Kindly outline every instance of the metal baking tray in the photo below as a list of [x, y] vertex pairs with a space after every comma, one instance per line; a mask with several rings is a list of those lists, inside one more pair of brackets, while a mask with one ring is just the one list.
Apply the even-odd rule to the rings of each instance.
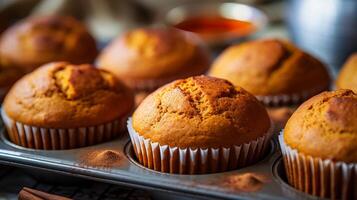
[[[318, 198], [303, 193], [293, 188], [286, 183], [282, 164], [281, 155], [275, 139], [271, 140], [271, 146], [270, 151], [263, 160], [251, 166], [236, 170], [220, 173], [197, 175], [184, 175], [161, 173], [146, 168], [142, 166], [137, 162], [128, 136], [112, 141], [88, 147], [68, 150], [51, 150], [51, 151], [27, 149], [16, 145], [12, 143], [7, 139], [4, 128], [0, 133], [0, 163], [43, 171], [44, 175], [49, 177], [48, 174], [62, 174], [115, 184], [145, 189], [152, 192], [153, 195], [162, 199], [224, 199], [272, 199], [276, 200], [283, 199], [306, 199], [310, 200]], [[230, 176], [238, 174], [249, 173], [247, 172], [262, 174], [269, 180], [259, 190], [252, 192], [235, 191], [223, 184], [222, 180]], [[94, 167], [81, 164], [80, 158], [82, 154], [99, 149], [104, 149], [113, 150], [119, 152], [122, 156], [120, 165], [112, 168]]]

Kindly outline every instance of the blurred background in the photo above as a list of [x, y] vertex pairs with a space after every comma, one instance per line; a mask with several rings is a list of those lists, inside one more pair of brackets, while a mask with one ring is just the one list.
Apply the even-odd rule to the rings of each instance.
[[[93, 35], [101, 42], [106, 42], [123, 32], [136, 27], [154, 24], [165, 24], [165, 17], [170, 10], [178, 6], [183, 5], [192, 4], [193, 1], [185, 0], [133, 0], [127, 1], [105, 0], [60, 0], [56, 1], [36, 0], [1, 0], [0, 3], [0, 20], [1, 31], [14, 22], [22, 18], [32, 15], [50, 15], [54, 14], [69, 15], [73, 16], [85, 22], [90, 29]], [[281, 11], [282, 1], [253, 0], [233, 1], [236, 2], [254, 4], [262, 6], [269, 12], [270, 10], [272, 15], [270, 17], [271, 21], [282, 20]], [[223, 1], [201, 0], [197, 0], [193, 2], [200, 5], [205, 4], [209, 4]], [[266, 7], [274, 1], [274, 8]]]
[[[59, 0], [55, 1], [37, 0], [0, 0], [0, 31], [22, 18], [33, 15], [50, 15], [54, 14], [71, 15], [84, 22], [96, 38], [101, 48], [105, 46], [110, 40], [124, 32], [139, 26], [158, 25], [175, 25], [186, 16], [199, 12], [218, 12], [211, 8], [219, 9], [220, 14], [236, 17], [253, 22], [257, 29], [248, 34], [239, 35], [239, 40], [232, 40], [228, 42], [237, 42], [254, 37], [271, 37], [288, 38], [304, 49], [327, 63], [333, 74], [337, 71], [348, 55], [357, 50], [357, 36], [355, 32], [357, 25], [357, 1], [353, 0], [239, 0], [229, 2], [247, 4], [257, 8], [259, 12], [253, 12], [244, 8], [234, 8], [223, 10], [219, 5], [224, 1], [216, 0], [132, 0], [128, 1], [104, 0]], [[199, 9], [193, 8], [194, 4], [199, 5]], [[220, 48], [214, 50], [220, 50], [223, 46], [219, 40]], [[259, 11], [263, 13], [263, 17], [261, 15]]]
[[[70, 15], [84, 22], [94, 37], [95, 37], [100, 48], [105, 47], [112, 39], [125, 32], [134, 28], [146, 26], [161, 26], [166, 25], [189, 31], [195, 32], [203, 38], [216, 55], [220, 53], [228, 45], [255, 38], [273, 37], [291, 40], [298, 46], [320, 59], [329, 66], [331, 74], [335, 75], [348, 56], [357, 51], [357, 0], [243, 0], [239, 1], [205, 0], [95, 0], [0, 0], [0, 33], [19, 20], [30, 16], [43, 15]], [[20, 185], [21, 181], [31, 181], [32, 185], [41, 185], [30, 177], [16, 170], [5, 168], [12, 173], [2, 173], [1, 177], [0, 186], [7, 186], [14, 194], [6, 194], [14, 198], [19, 188], [14, 189], [14, 185]], [[210, 15], [236, 20], [229, 23], [206, 21]], [[128, 198], [137, 193], [127, 189], [119, 194], [126, 197], [121, 199], [150, 199], [143, 195], [138, 198]], [[205, 16], [206, 19], [197, 20], [199, 15]], [[230, 27], [232, 32], [223, 33]], [[110, 185], [105, 185], [105, 188], [110, 188]], [[56, 186], [47, 186], [53, 189]], [[55, 188], [50, 191], [55, 193]], [[13, 185], [9, 184], [10, 179]], [[115, 199], [120, 199], [116, 195]]]
[[[255, 37], [270, 37], [289, 38], [299, 46], [317, 56], [329, 65], [334, 73], [336, 72], [348, 55], [357, 50], [357, 36], [354, 31], [357, 26], [357, 1], [353, 0], [240, 0], [230, 2], [252, 5], [260, 10], [266, 15], [268, 24], [254, 34]], [[224, 2], [215, 0], [197, 0], [193, 1], [185, 0], [132, 0], [128, 1], [104, 0], [59, 0], [55, 1], [37, 0], [0, 0], [0, 29], [1, 31], [19, 19], [32, 15], [48, 15], [52, 14], [71, 15], [87, 24], [91, 32], [96, 38], [100, 45], [102, 47], [116, 36], [126, 31], [139, 26], [144, 26], [156, 24], [167, 24], [171, 23], [176, 19], [172, 19], [172, 10], [183, 5], [187, 5], [194, 4], [202, 6]], [[245, 10], [238, 9], [231, 12], [238, 15]], [[181, 16], [175, 16], [177, 21]]]

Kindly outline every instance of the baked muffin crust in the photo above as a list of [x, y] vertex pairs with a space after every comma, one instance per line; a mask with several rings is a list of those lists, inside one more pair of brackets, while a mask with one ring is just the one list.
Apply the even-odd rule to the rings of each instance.
[[90, 65], [74, 65], [64, 62], [57, 62], [45, 65], [20, 79], [11, 89], [5, 99], [3, 104], [3, 108], [7, 115], [14, 120], [29, 125], [47, 128], [74, 128], [98, 125], [112, 121], [129, 113], [134, 106], [133, 93], [111, 74], [103, 70], [97, 69]]
[[288, 121], [284, 131], [284, 140], [291, 148], [296, 149], [301, 153], [315, 157], [326, 159], [331, 159], [334, 161], [341, 161], [351, 163], [357, 163], [357, 94], [350, 90], [338, 90], [331, 92], [324, 92], [310, 99], [301, 105]]
[[142, 136], [160, 144], [184, 148], [187, 147], [196, 148], [201, 148], [230, 147], [234, 145], [240, 145], [254, 140], [266, 134], [270, 127], [270, 120], [264, 106], [253, 96], [239, 87], [235, 87], [226, 80], [204, 76], [197, 76], [189, 78], [178, 80], [164, 86], [148, 96], [139, 106], [134, 113], [132, 118], [133, 128]]
[[154, 80], [163, 82], [161, 85], [176, 79], [194, 75], [199, 75], [205, 72], [209, 68], [210, 57], [197, 38], [189, 33], [185, 33], [176, 29], [166, 28], [140, 28], [127, 33], [119, 37], [107, 47], [102, 52], [98, 59], [98, 63], [99, 67], [110, 71], [134, 89], [136, 84], [146, 80]]
[[78, 21], [71, 17], [59, 16], [42, 16], [40, 17], [33, 17], [23, 20], [6, 30], [2, 35], [0, 41], [0, 55], [2, 65], [6, 66], [23, 68], [25, 70], [30, 71], [40, 66], [40, 65], [55, 61], [67, 61], [76, 64], [92, 63], [97, 55], [97, 51], [95, 41], [84, 26]]
[[355, 53], [349, 57], [347, 61], [342, 68], [336, 81], [336, 86], [338, 89], [342, 89], [342, 88], [346, 89], [350, 89], [356, 92], [357, 92], [357, 53]]
[[215, 61], [209, 73], [209, 75], [230, 80], [234, 85], [238, 85], [255, 95], [274, 95], [299, 93], [313, 89], [321, 91], [329, 87], [330, 80], [328, 72], [322, 63], [315, 58], [299, 49], [289, 42], [276, 39], [265, 39], [246, 42], [238, 45], [234, 45], [223, 52]]

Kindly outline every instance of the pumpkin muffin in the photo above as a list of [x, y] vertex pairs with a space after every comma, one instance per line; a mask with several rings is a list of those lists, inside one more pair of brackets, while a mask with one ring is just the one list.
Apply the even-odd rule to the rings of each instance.
[[143, 94], [144, 93], [148, 94], [159, 87], [173, 80], [201, 74], [205, 73], [209, 69], [210, 58], [209, 54], [202, 44], [199, 39], [192, 34], [171, 28], [140, 28], [126, 33], [118, 38], [102, 51], [98, 59], [98, 66], [113, 73], [137, 93]]
[[111, 139], [117, 136], [125, 127], [125, 118], [131, 110], [134, 104], [132, 92], [108, 72], [97, 69], [90, 65], [75, 65], [64, 62], [57, 62], [45, 65], [20, 79], [11, 89], [5, 98], [3, 105], [2, 115], [7, 129], [10, 140], [16, 144], [29, 148], [42, 149], [66, 149], [90, 145]]
[[[270, 138], [271, 126], [270, 120], [264, 107], [255, 97], [239, 87], [235, 87], [226, 80], [204, 76], [198, 76], [189, 78], [177, 80], [160, 88], [143, 100], [134, 113], [131, 121], [129, 120], [128, 127], [137, 157], [142, 164], [149, 168], [164, 172], [187, 174], [215, 172], [224, 171], [248, 165], [257, 161], [266, 153], [266, 145]], [[141, 144], [150, 149], [143, 152], [140, 148]], [[243, 144], [248, 146], [239, 152], [238, 151]], [[168, 154], [164, 157], [159, 156]], [[188, 160], [190, 156], [192, 161]], [[243, 154], [248, 152], [249, 155]]]
[[[323, 91], [328, 89], [330, 84], [330, 78], [327, 70], [323, 64], [318, 60], [305, 52], [299, 49], [289, 42], [276, 39], [264, 39], [260, 40], [250, 41], [242, 44], [234, 45], [223, 52], [214, 62], [208, 74], [212, 76], [226, 79], [230, 81], [235, 85], [239, 85], [254, 95], [266, 105], [269, 107], [295, 107], [310, 97]], [[286, 118], [279, 121], [286, 121]], [[275, 109], [270, 112], [274, 113]]]
[[[339, 90], [331, 92], [324, 92], [310, 99], [304, 103], [296, 110], [287, 123], [284, 132], [279, 138], [283, 154], [288, 179], [289, 183], [298, 189], [317, 196], [335, 199], [354, 199], [357, 197], [354, 189], [357, 183], [355, 178], [357, 170], [357, 94], [350, 90]], [[327, 183], [322, 180], [329, 180]], [[305, 166], [303, 168], [298, 166]]]
[[2, 35], [0, 39], [0, 51], [1, 63], [4, 67], [11, 68], [21, 68], [25, 71], [28, 72], [46, 63], [56, 61], [67, 61], [76, 64], [92, 63], [97, 55], [97, 50], [95, 41], [84, 26], [74, 18], [66, 16], [43, 16], [39, 17], [31, 17], [23, 20], [8, 28]]
[[230, 47], [221, 54], [214, 63], [209, 73], [210, 75], [226, 79], [230, 81], [235, 85], [239, 85], [255, 95], [260, 96], [288, 95], [299, 94], [313, 90], [312, 95], [316, 94], [329, 87], [330, 79], [328, 72], [324, 65], [317, 59], [299, 49], [289, 42], [276, 39], [265, 39], [252, 41]]
[[356, 93], [357, 91], [357, 53], [352, 54], [342, 68], [339, 74], [335, 84], [337, 89], [342, 89], [342, 88], [346, 89], [350, 89], [355, 91]]

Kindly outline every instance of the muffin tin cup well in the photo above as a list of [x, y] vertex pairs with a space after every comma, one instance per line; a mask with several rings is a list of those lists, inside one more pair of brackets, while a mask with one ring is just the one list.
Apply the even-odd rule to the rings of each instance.
[[264, 156], [271, 137], [273, 128], [271, 127], [269, 131], [263, 136], [249, 143], [246, 143], [242, 145], [225, 148], [187, 148], [171, 147], [167, 145], [161, 145], [157, 142], [154, 142], [139, 135], [132, 127], [132, 122], [130, 117], [127, 124], [128, 130], [135, 153], [140, 163], [146, 167], [153, 170], [167, 173], [184, 174], [200, 174], [221, 172], [241, 168], [257, 162]]
[[335, 162], [331, 160], [311, 157], [300, 153], [295, 149], [290, 148], [284, 141], [282, 132], [279, 136], [279, 141], [283, 157], [286, 174], [289, 184], [301, 191], [324, 198], [339, 199], [357, 199], [357, 192], [355, 186], [357, 183], [357, 164], [353, 163]]
[[298, 105], [302, 103], [309, 98], [323, 91], [329, 89], [325, 87], [317, 87], [319, 88], [315, 88], [308, 91], [304, 91], [300, 93], [289, 94], [273, 95], [266, 95], [268, 96], [262, 95], [255, 95], [257, 99], [263, 103], [267, 106], [277, 107], [281, 106], [285, 106]]
[[127, 118], [118, 119], [107, 123], [95, 126], [65, 129], [45, 128], [27, 125], [16, 121], [7, 116], [3, 109], [1, 111], [1, 115], [3, 119], [4, 124], [7, 130], [8, 136], [11, 141], [17, 145], [24, 147], [33, 149], [56, 150], [60, 150], [76, 148], [97, 144], [121, 136], [125, 131], [125, 123]]
[[[307, 194], [296, 189], [285, 183], [285, 179], [283, 167], [276, 168], [275, 166], [280, 166], [281, 158], [281, 154], [276, 147], [276, 140], [270, 140], [269, 145], [269, 150], [260, 161], [243, 168], [222, 173], [198, 175], [182, 175], [156, 172], [140, 165], [137, 161], [134, 150], [127, 135], [124, 135], [122, 138], [113, 140], [96, 145], [74, 149], [57, 151], [37, 150], [22, 147], [12, 143], [9, 139], [6, 131], [3, 128], [0, 132], [0, 163], [12, 166], [22, 167], [32, 171], [28, 172], [39, 174], [48, 181], [55, 183], [63, 182], [57, 178], [60, 176], [67, 175], [73, 177], [98, 181], [124, 186], [144, 189], [157, 194], [159, 199], [167, 198], [174, 199], [217, 199], [260, 199], [283, 200], [289, 199], [308, 200], [317, 200], [318, 198]], [[121, 164], [117, 166], [108, 168], [94, 165], [89, 165], [83, 162], [82, 156], [92, 152], [97, 152], [112, 150], [122, 155]], [[256, 191], [252, 192], [235, 189], [234, 185], [227, 185], [227, 180], [240, 174], [246, 174], [246, 173], [259, 175], [266, 177], [268, 182], [263, 183], [262, 187]], [[72, 184], [79, 184], [76, 181]], [[250, 181], [244, 183], [250, 184]]]

